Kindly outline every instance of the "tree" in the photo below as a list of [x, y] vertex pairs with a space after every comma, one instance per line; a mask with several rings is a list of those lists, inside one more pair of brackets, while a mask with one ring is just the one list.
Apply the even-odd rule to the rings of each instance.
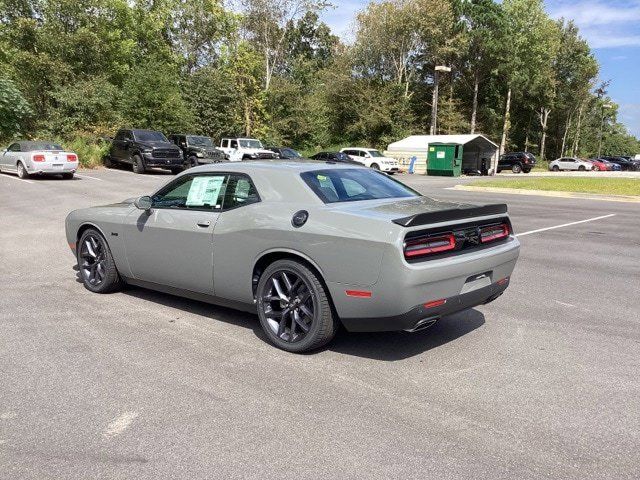
[[24, 123], [33, 113], [28, 103], [11, 80], [4, 78], [0, 78], [0, 139], [8, 139], [21, 132]]

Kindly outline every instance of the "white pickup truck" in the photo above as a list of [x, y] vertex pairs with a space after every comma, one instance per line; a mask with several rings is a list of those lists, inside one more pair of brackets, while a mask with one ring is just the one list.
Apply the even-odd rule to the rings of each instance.
[[340, 150], [341, 152], [346, 154], [353, 160], [371, 168], [382, 171], [390, 175], [399, 171], [399, 164], [397, 160], [392, 158], [386, 157], [378, 150], [369, 148], [348, 147]]
[[256, 159], [270, 159], [279, 158], [278, 154], [264, 148], [261, 142], [257, 139], [245, 138], [221, 138], [219, 149], [229, 156], [229, 161], [238, 161]]

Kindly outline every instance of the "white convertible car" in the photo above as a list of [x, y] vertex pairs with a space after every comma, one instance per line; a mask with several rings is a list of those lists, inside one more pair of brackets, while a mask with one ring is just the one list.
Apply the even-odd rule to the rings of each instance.
[[52, 142], [42, 141], [19, 141], [10, 145], [0, 156], [0, 171], [15, 173], [22, 179], [26, 179], [31, 175], [61, 175], [66, 179], [72, 179], [78, 167], [78, 154], [64, 150], [62, 146]]

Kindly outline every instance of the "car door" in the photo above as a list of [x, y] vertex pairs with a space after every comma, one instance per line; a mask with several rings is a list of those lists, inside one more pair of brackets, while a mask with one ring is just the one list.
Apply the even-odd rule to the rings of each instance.
[[136, 209], [127, 218], [124, 233], [127, 258], [132, 275], [136, 279], [200, 293], [213, 294], [213, 229], [221, 211], [227, 174], [221, 173], [199, 173], [182, 176], [162, 189], [152, 196], [152, 209], [148, 212]]
[[2, 170], [14, 171], [16, 162], [14, 161], [17, 159], [16, 152], [20, 151], [20, 143], [14, 143], [9, 146], [5, 152], [4, 151], [1, 158], [0, 156], [0, 161]]

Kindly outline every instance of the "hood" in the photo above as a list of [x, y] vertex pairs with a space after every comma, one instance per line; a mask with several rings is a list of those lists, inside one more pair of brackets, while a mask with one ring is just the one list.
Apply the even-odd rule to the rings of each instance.
[[147, 148], [166, 148], [179, 149], [176, 145], [170, 142], [158, 141], [146, 141], [144, 142], [136, 142], [140, 145]]
[[435, 200], [429, 197], [412, 197], [405, 199], [390, 199], [344, 202], [329, 204], [330, 208], [349, 214], [374, 218], [390, 222], [399, 218], [412, 216], [427, 213], [431, 213], [448, 210], [460, 210], [477, 207], [476, 205], [461, 203]]

